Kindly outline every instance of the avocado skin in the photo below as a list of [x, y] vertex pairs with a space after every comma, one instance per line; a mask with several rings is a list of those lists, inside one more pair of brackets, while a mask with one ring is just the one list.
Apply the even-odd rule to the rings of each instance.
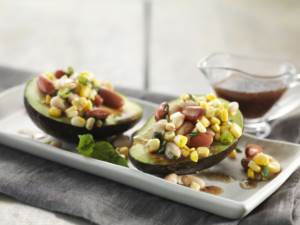
[[237, 143], [237, 141], [231, 145], [225, 150], [219, 153], [206, 158], [202, 159], [197, 163], [190, 161], [184, 160], [186, 161], [181, 161], [168, 165], [156, 165], [144, 163], [135, 159], [129, 153], [129, 158], [132, 164], [138, 169], [144, 172], [146, 172], [152, 174], [157, 174], [166, 175], [172, 173], [176, 173], [177, 175], [181, 175], [192, 174], [197, 172], [208, 168], [218, 163], [228, 156], [236, 147]]
[[115, 135], [120, 134], [133, 127], [140, 119], [129, 121], [126, 123], [121, 123], [113, 125], [105, 125], [101, 128], [95, 127], [90, 131], [83, 127], [76, 127], [69, 124], [64, 123], [56, 121], [43, 115], [34, 109], [29, 103], [24, 96], [24, 102], [25, 108], [28, 114], [31, 119], [35, 124], [37, 126], [46, 133], [56, 138], [69, 143], [77, 143], [79, 139], [78, 140], [78, 135], [89, 133], [93, 135], [95, 139], [101, 139], [109, 137]]

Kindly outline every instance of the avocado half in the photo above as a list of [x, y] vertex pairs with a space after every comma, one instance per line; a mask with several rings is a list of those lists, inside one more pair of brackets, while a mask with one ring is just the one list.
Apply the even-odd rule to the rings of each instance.
[[43, 94], [39, 90], [37, 84], [37, 77], [28, 82], [25, 88], [24, 97], [24, 104], [27, 112], [33, 122], [42, 130], [46, 133], [61, 140], [71, 143], [78, 143], [78, 135], [83, 134], [89, 133], [93, 135], [95, 139], [99, 139], [108, 137], [122, 133], [134, 126], [137, 122], [141, 119], [143, 112], [142, 108], [137, 104], [131, 101], [124, 97], [125, 103], [121, 111], [110, 109], [113, 113], [107, 117], [102, 127], [95, 127], [91, 130], [87, 130], [86, 128], [82, 127], [77, 127], [70, 124], [70, 120], [66, 117], [55, 118], [50, 116], [48, 113], [49, 107], [42, 103], [43, 98]]
[[[173, 160], [167, 159], [164, 155], [154, 154], [149, 153], [145, 148], [143, 144], [137, 143], [132, 146], [129, 151], [129, 158], [133, 165], [138, 169], [148, 173], [155, 174], [164, 174], [175, 173], [179, 175], [190, 174], [195, 173], [202, 170], [210, 167], [218, 163], [228, 156], [229, 153], [235, 149], [239, 139], [235, 139], [234, 142], [229, 145], [226, 145], [216, 141], [213, 142], [210, 148], [212, 155], [206, 158], [201, 159], [196, 163], [186, 159], [177, 160]], [[137, 135], [142, 135], [146, 133], [152, 127], [155, 122], [154, 116], [149, 119], [141, 129], [134, 134]], [[237, 124], [243, 128], [243, 116], [240, 111], [234, 116], [230, 116], [229, 119]], [[169, 103], [170, 105], [175, 104], [179, 100], [175, 100]], [[225, 103], [227, 101], [222, 99]]]

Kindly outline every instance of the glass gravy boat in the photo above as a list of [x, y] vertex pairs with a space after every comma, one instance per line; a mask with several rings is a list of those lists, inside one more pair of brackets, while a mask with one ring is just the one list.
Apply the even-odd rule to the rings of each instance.
[[198, 67], [208, 80], [219, 97], [232, 101], [238, 102], [241, 110], [245, 118], [245, 132], [253, 134], [260, 137], [265, 137], [269, 135], [271, 130], [270, 126], [265, 115], [270, 111], [275, 104], [289, 88], [298, 84], [300, 76], [297, 73], [296, 68], [292, 64], [276, 60], [259, 59], [248, 57], [222, 53], [215, 53], [206, 57], [199, 62]]

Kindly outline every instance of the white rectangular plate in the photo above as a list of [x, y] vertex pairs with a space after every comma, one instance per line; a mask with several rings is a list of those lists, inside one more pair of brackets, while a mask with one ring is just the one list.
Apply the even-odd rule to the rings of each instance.
[[[203, 192], [198, 192], [183, 186], [169, 183], [158, 177], [139, 171], [132, 167], [126, 168], [94, 159], [84, 157], [74, 152], [61, 149], [38, 142], [19, 133], [21, 129], [38, 130], [26, 114], [23, 104], [23, 86], [17, 86], [0, 94], [0, 136], [0, 142], [7, 145], [28, 153], [69, 166], [74, 168], [119, 182], [159, 196], [219, 215], [229, 218], [239, 218], [245, 216], [261, 203], [283, 184], [287, 179], [298, 167], [300, 163], [300, 146], [295, 144], [278, 141], [258, 139], [252, 136], [244, 135], [238, 145], [242, 150], [246, 143], [257, 143], [261, 145], [265, 148], [265, 152], [270, 154], [276, 158], [282, 164], [282, 172], [272, 180], [268, 182], [260, 182], [255, 189], [245, 190], [240, 187], [239, 181], [245, 179], [245, 175], [241, 168], [240, 163], [243, 153], [238, 154], [238, 160], [226, 159], [211, 169], [215, 171], [222, 171], [234, 178], [233, 182], [226, 183], [218, 181], [206, 180], [209, 185], [217, 185], [223, 188], [223, 194], [217, 196]], [[137, 129], [153, 112], [156, 105], [141, 100], [133, 99], [144, 107], [144, 113], [143, 120], [133, 129]]]

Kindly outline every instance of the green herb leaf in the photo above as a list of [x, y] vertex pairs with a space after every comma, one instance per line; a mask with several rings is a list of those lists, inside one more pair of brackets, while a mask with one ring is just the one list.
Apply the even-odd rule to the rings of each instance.
[[94, 151], [91, 156], [94, 158], [104, 161], [127, 167], [127, 160], [120, 156], [116, 151], [112, 145], [108, 142], [104, 141], [100, 141], [95, 144]]
[[189, 134], [190, 137], [194, 137], [198, 135], [200, 133], [198, 131], [194, 131]]
[[79, 138], [80, 140], [77, 149], [79, 153], [85, 156], [94, 158], [100, 160], [123, 166], [127, 167], [127, 160], [119, 155], [116, 151], [114, 147], [108, 142], [104, 141], [95, 142], [92, 135], [88, 134], [84, 135], [80, 135]]
[[242, 153], [242, 150], [240, 148], [236, 148], [236, 152], [241, 153]]
[[158, 150], [157, 151], [158, 154], [164, 154], [165, 150], [166, 150], [166, 146], [167, 142], [164, 140], [160, 142], [160, 146]]
[[192, 101], [196, 101], [195, 97], [193, 96], [195, 95], [189, 94], [188, 94], [190, 98]]
[[269, 168], [266, 166], [264, 166], [262, 170], [262, 173], [263, 177], [268, 178], [270, 173]]
[[58, 95], [63, 98], [67, 98], [71, 93], [71, 90], [68, 88], [64, 88], [58, 91]]
[[85, 134], [87, 135], [79, 135], [79, 143], [77, 147], [78, 152], [82, 155], [87, 156], [91, 156], [94, 150], [95, 144], [95, 142], [93, 136], [89, 134]]

